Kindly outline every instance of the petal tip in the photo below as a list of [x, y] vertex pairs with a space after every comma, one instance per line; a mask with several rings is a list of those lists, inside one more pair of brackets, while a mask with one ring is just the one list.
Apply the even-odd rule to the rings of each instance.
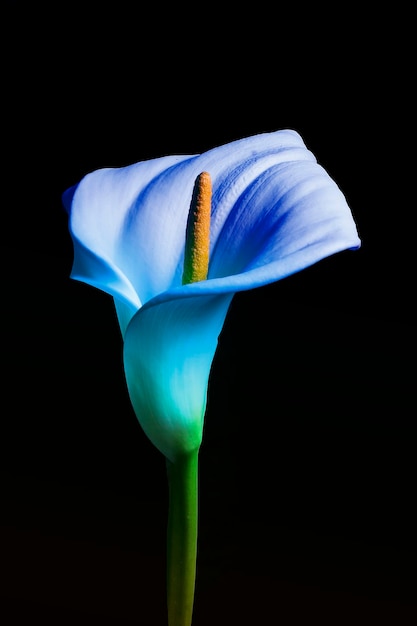
[[62, 203], [65, 210], [69, 215], [70, 212], [73, 198], [76, 190], [78, 186], [78, 184], [77, 184], [70, 187], [63, 192], [61, 198]]

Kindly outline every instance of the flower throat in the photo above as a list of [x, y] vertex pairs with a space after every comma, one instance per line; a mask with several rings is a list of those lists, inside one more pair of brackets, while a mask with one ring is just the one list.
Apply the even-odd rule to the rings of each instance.
[[209, 259], [210, 229], [211, 200], [212, 194], [211, 178], [208, 172], [202, 172], [197, 177], [195, 181], [191, 203], [187, 221], [185, 247], [184, 266], [182, 280], [182, 284], [187, 284], [207, 279]]

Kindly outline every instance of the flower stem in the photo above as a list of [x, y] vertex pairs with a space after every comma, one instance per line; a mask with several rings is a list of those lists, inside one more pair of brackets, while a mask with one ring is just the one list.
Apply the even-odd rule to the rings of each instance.
[[198, 519], [198, 449], [191, 453], [182, 456], [174, 462], [167, 460], [167, 468], [169, 488], [169, 500], [167, 546], [167, 586], [168, 626], [191, 626], [194, 600], [196, 570]]

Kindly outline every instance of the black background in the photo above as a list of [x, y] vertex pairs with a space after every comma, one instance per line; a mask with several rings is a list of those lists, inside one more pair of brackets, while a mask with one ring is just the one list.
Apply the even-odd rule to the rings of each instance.
[[204, 6], [194, 10], [173, 8], [63, 3], [46, 7], [3, 2], [2, 101], [2, 341], [3, 375], [0, 472], [1, 488], [1, 620], [5, 626], [41, 620], [44, 624], [165, 625], [165, 567], [166, 481], [164, 460], [142, 433], [130, 406], [122, 373], [121, 340], [110, 297], [69, 278], [72, 250], [60, 194], [91, 170], [174, 153], [196, 153], [247, 135], [293, 127], [346, 194], [364, 244], [358, 252], [343, 252], [276, 284], [235, 296], [213, 364], [203, 446], [200, 455], [200, 538], [194, 626], [233, 624], [415, 624], [416, 614], [416, 463], [414, 194], [411, 189], [414, 122], [411, 114], [406, 15], [352, 16], [343, 9], [288, 15], [279, 9]]

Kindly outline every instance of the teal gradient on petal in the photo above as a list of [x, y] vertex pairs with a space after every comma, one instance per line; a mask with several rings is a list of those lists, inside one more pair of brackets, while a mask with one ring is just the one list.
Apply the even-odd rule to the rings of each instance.
[[214, 294], [197, 297], [176, 298], [157, 303], [151, 302], [143, 307], [132, 319], [127, 329], [124, 344], [124, 367], [129, 394], [137, 417], [144, 431], [156, 447], [172, 462], [179, 456], [198, 449], [202, 440], [204, 416], [206, 406], [209, 375], [219, 336], [233, 294]]

